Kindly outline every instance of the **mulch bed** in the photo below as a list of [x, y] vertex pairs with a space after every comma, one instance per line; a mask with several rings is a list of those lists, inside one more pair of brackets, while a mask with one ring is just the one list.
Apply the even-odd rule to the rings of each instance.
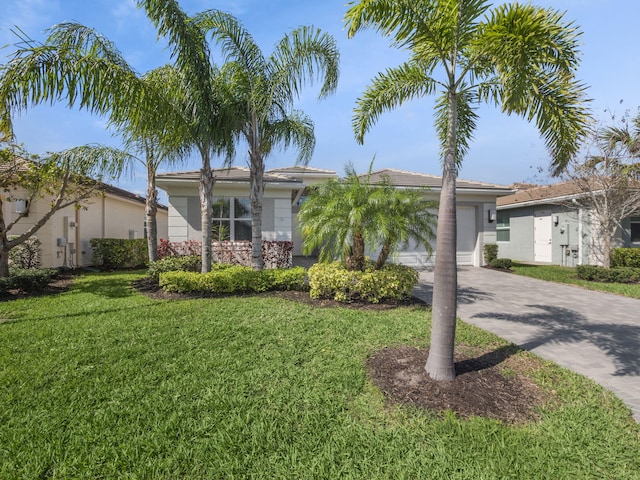
[[424, 370], [429, 350], [405, 346], [383, 349], [367, 360], [367, 368], [370, 379], [384, 394], [389, 403], [406, 405], [439, 413], [451, 411], [463, 418], [477, 416], [491, 418], [510, 424], [526, 423], [537, 419], [537, 407], [547, 402], [551, 397], [527, 377], [525, 372], [531, 368], [531, 360], [512, 355], [518, 350], [512, 347], [489, 351], [474, 351], [461, 347], [462, 352], [456, 352], [456, 379], [450, 382], [431, 380]]

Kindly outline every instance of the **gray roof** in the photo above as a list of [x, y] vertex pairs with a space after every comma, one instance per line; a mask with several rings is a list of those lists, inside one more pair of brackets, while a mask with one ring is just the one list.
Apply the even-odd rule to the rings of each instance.
[[[231, 167], [222, 169], [214, 169], [213, 174], [215, 181], [226, 182], [250, 182], [250, 170], [245, 167]], [[200, 175], [200, 170], [194, 170], [192, 171], [175, 172], [161, 173], [156, 175], [157, 180], [174, 180], [199, 181]], [[290, 176], [271, 172], [264, 173], [264, 181], [268, 183], [300, 183], [300, 181]]]
[[[416, 187], [439, 188], [442, 186], [442, 177], [434, 175], [421, 173], [411, 172], [390, 168], [371, 172], [371, 183], [380, 182], [386, 176], [393, 185], [400, 187]], [[507, 186], [482, 182], [457, 179], [456, 184], [457, 189], [488, 190], [494, 190], [509, 193], [514, 190]], [[366, 174], [359, 176], [364, 177]]]

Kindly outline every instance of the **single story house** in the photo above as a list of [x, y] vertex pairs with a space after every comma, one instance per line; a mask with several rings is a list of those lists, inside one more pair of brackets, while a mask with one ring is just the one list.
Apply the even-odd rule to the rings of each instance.
[[[297, 214], [304, 199], [306, 187], [336, 177], [336, 171], [307, 167], [275, 168], [264, 173], [265, 184], [263, 210], [263, 240], [291, 240], [294, 245], [294, 256], [301, 255], [301, 238], [297, 222]], [[458, 241], [458, 264], [478, 266], [483, 264], [483, 244], [496, 242], [495, 216], [496, 212], [496, 197], [514, 192], [509, 187], [473, 181], [457, 180]], [[169, 207], [169, 240], [177, 242], [192, 240], [201, 241], [200, 201], [198, 191], [199, 171], [186, 172], [162, 173], [156, 176], [157, 186], [167, 192]], [[250, 240], [249, 169], [242, 167], [215, 170], [214, 195], [216, 199], [214, 210], [214, 224], [222, 222], [228, 231], [228, 239], [233, 240]], [[370, 181], [375, 182], [386, 176], [399, 188], [428, 188], [427, 195], [438, 201], [442, 177], [393, 169], [384, 169], [372, 173]], [[394, 260], [401, 263], [418, 267], [433, 265], [434, 257], [429, 257], [424, 247], [418, 248], [414, 245], [402, 250]]]
[[[563, 182], [545, 186], [534, 186], [520, 190], [513, 194], [498, 198], [497, 203], [497, 242], [500, 257], [527, 262], [544, 263], [568, 266], [588, 264], [596, 265], [601, 264], [601, 239], [594, 233], [598, 231], [592, 212], [584, 198], [587, 194], [574, 182]], [[640, 247], [640, 215], [625, 218], [612, 241], [612, 247]]]
[[[42, 266], [49, 268], [65, 267], [72, 268], [92, 265], [93, 252], [90, 243], [91, 238], [145, 238], [145, 198], [141, 196], [105, 183], [102, 188], [102, 195], [97, 195], [82, 202], [83, 208], [67, 207], [56, 212], [34, 235], [41, 242]], [[29, 214], [21, 219], [9, 233], [10, 236], [21, 234], [27, 230], [49, 210], [49, 199], [43, 198], [35, 201], [29, 207]], [[14, 201], [3, 201], [4, 215], [7, 225], [25, 208], [25, 201], [20, 199], [20, 188], [11, 191], [11, 197], [18, 199]], [[168, 238], [168, 207], [159, 205], [157, 214], [158, 238]]]

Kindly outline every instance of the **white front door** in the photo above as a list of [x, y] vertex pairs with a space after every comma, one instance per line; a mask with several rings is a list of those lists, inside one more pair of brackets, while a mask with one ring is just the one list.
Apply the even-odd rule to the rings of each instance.
[[457, 265], [474, 265], [474, 253], [476, 246], [477, 238], [476, 211], [475, 207], [469, 206], [457, 206]]
[[537, 262], [552, 263], [552, 217], [548, 211], [541, 211], [534, 214], [534, 261]]

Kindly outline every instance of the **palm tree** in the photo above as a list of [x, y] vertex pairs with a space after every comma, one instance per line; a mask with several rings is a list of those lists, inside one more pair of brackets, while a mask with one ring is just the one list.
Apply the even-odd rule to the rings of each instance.
[[[157, 194], [155, 187], [155, 173], [161, 160], [167, 157], [160, 154], [157, 141], [152, 143], [151, 138], [162, 139], [167, 146], [180, 130], [180, 122], [175, 116], [168, 99], [164, 95], [165, 90], [151, 84], [148, 77], [140, 78], [111, 42], [92, 29], [77, 23], [64, 23], [51, 28], [46, 42], [43, 46], [27, 40], [24, 46], [15, 52], [12, 59], [3, 69], [0, 91], [0, 101], [9, 109], [19, 110], [27, 107], [29, 101], [35, 104], [67, 99], [69, 106], [79, 105], [93, 112], [109, 115], [111, 123], [126, 135], [129, 146], [134, 137], [145, 154], [148, 182], [146, 202], [147, 237], [149, 242], [149, 261], [157, 259], [157, 232], [156, 228]], [[6, 128], [11, 129], [10, 116], [5, 121]]]
[[424, 192], [419, 190], [398, 189], [386, 178], [375, 184], [371, 182], [371, 167], [366, 175], [360, 177], [351, 165], [347, 165], [345, 179], [332, 179], [313, 188], [308, 199], [301, 205], [298, 217], [304, 240], [303, 248], [306, 255], [320, 248], [319, 260], [325, 261], [341, 258], [350, 270], [364, 270], [366, 265], [366, 252], [381, 247], [374, 267], [379, 270], [396, 249], [412, 240], [423, 245], [431, 252], [430, 242], [434, 237], [435, 217], [431, 212], [437, 207], [435, 203], [425, 199]]
[[262, 239], [262, 205], [263, 201], [265, 160], [277, 146], [287, 148], [292, 145], [299, 149], [298, 163], [307, 163], [311, 157], [315, 144], [313, 121], [302, 113], [291, 108], [305, 83], [311, 83], [315, 79], [322, 81], [320, 98], [324, 98], [337, 88], [339, 56], [335, 42], [331, 36], [311, 27], [301, 27], [284, 36], [276, 46], [273, 53], [268, 57], [263, 54], [249, 33], [234, 16], [215, 10], [210, 10], [195, 16], [195, 22], [219, 42], [228, 61], [232, 61], [236, 69], [234, 86], [237, 99], [241, 101], [239, 132], [249, 146], [250, 185], [250, 196], [252, 220], [252, 266], [256, 269], [263, 269], [261, 249]]
[[491, 10], [487, 0], [362, 0], [350, 3], [345, 18], [349, 38], [368, 26], [391, 38], [395, 46], [408, 49], [411, 58], [403, 64], [377, 75], [358, 102], [353, 117], [354, 132], [358, 141], [363, 142], [364, 135], [384, 111], [392, 109], [413, 98], [437, 94], [435, 124], [441, 147], [443, 176], [438, 217], [431, 345], [425, 369], [430, 377], [437, 380], [452, 380], [455, 376], [453, 353], [455, 334], [457, 278], [456, 265], [456, 184], [457, 170], [468, 148], [476, 126], [477, 108], [482, 101], [497, 105], [507, 114], [516, 114], [535, 122], [551, 155], [553, 172], [558, 174], [574, 154], [586, 132], [589, 114], [584, 104], [585, 87], [575, 80], [574, 73], [579, 62], [578, 43], [581, 33], [572, 23], [564, 23], [562, 13], [529, 5], [502, 5]]

